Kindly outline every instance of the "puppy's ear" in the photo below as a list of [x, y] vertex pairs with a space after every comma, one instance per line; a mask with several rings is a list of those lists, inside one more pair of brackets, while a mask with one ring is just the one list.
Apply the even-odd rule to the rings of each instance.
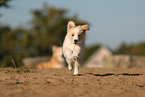
[[69, 21], [67, 25], [67, 32], [72, 28], [76, 27], [75, 26], [75, 23], [73, 21]]
[[82, 25], [81, 28], [81, 30], [85, 30], [83, 31], [89, 30], [89, 29], [88, 25]]

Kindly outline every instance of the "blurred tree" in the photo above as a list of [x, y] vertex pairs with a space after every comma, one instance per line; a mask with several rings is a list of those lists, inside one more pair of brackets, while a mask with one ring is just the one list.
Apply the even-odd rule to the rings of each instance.
[[[11, 1], [12, 0], [0, 0], [0, 9], [2, 7], [6, 8], [10, 8], [10, 5], [7, 3]], [[0, 13], [0, 18], [2, 16]]]
[[18, 47], [21, 47], [21, 43], [19, 42], [21, 39], [20, 40], [21, 36], [20, 38], [20, 33], [25, 34], [23, 33], [21, 32], [25, 32], [23, 30], [19, 28], [20, 29], [11, 30], [13, 29], [11, 29], [7, 26], [0, 26], [0, 46], [1, 44], [0, 51], [0, 61], [1, 65], [0, 66], [2, 67], [9, 66], [13, 66], [11, 62], [11, 59], [14, 59], [17, 63], [21, 63], [20, 60], [22, 59], [21, 56], [22, 58], [21, 53], [23, 51], [20, 52], [21, 49]]
[[128, 45], [124, 42], [118, 47], [118, 48], [115, 52], [117, 55], [118, 53], [125, 54], [129, 54], [130, 52]]
[[143, 42], [135, 45], [131, 45], [132, 47], [131, 52], [136, 55], [145, 55], [145, 42]]
[[0, 7], [2, 7], [9, 8], [10, 6], [8, 4], [9, 1], [12, 1], [10, 0], [0, 0]]
[[145, 56], [145, 42], [140, 42], [142, 43], [128, 45], [126, 43], [122, 43], [119, 48], [118, 47], [115, 51], [116, 54], [128, 54], [137, 55], [141, 55]]
[[[6, 60], [5, 52], [4, 54], [5, 50], [5, 46], [4, 48], [5, 42], [4, 44], [5, 40], [5, 36], [7, 35], [4, 35], [10, 31], [10, 28], [7, 26], [0, 26], [0, 60], [1, 64], [7, 64], [5, 58]], [[7, 53], [7, 52], [6, 51], [6, 53]], [[1, 66], [2, 68], [2, 65]]]

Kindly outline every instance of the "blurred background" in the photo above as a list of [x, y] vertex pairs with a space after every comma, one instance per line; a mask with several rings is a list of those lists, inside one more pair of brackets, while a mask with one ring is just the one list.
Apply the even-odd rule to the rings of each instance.
[[75, 21], [77, 25], [89, 24], [91, 30], [87, 32], [86, 41], [85, 55], [84, 62], [102, 45], [104, 45], [110, 48], [114, 54], [127, 54], [145, 56], [145, 0], [122, 0], [118, 1], [114, 0], [93, 0], [89, 1], [79, 0], [30, 0], [0, 0], [0, 67], [13, 66], [11, 60], [12, 58], [15, 62], [17, 67], [23, 66], [22, 60], [27, 57], [46, 56], [51, 56], [52, 52], [51, 48], [53, 44], [60, 46], [62, 45], [66, 32], [66, 28], [67, 22], [71, 20]]

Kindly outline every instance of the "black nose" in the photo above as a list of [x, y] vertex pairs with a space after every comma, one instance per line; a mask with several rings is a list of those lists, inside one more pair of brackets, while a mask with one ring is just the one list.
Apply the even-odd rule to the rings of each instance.
[[79, 42], [77, 41], [79, 40], [74, 40], [75, 43]]

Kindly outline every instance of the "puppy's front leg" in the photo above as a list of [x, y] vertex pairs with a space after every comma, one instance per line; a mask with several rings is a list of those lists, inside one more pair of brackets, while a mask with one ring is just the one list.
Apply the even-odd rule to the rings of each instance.
[[72, 70], [72, 61], [68, 59], [66, 59], [66, 61], [68, 64], [68, 69], [71, 70]]
[[80, 47], [75, 47], [74, 51], [73, 52], [73, 59], [74, 61], [78, 60], [80, 52]]
[[77, 75], [79, 72], [79, 63], [77, 59], [74, 64], [75, 65], [74, 70], [74, 75]]
[[77, 75], [79, 72], [79, 61], [78, 63], [80, 51], [80, 47], [75, 47], [74, 51], [73, 52], [74, 67], [74, 75]]
[[65, 49], [64, 52], [65, 52], [64, 55], [66, 57], [66, 61], [68, 65], [68, 69], [71, 70], [72, 70], [72, 66], [71, 66], [73, 61], [72, 60], [72, 51], [68, 49]]

